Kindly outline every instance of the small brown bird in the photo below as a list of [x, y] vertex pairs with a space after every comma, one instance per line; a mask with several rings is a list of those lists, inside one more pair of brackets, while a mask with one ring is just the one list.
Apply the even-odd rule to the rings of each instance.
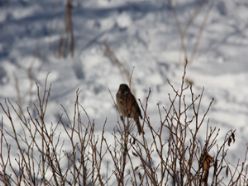
[[141, 111], [136, 100], [134, 96], [131, 92], [130, 89], [127, 84], [120, 84], [118, 91], [116, 95], [117, 105], [117, 107], [121, 115], [125, 117], [132, 118], [133, 118], [136, 123], [138, 130], [139, 134], [143, 133], [143, 132], [139, 119], [140, 116], [142, 119]]

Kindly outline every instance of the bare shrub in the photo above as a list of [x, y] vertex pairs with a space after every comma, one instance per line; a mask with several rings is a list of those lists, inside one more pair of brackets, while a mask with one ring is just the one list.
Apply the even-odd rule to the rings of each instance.
[[65, 6], [64, 23], [65, 27], [65, 31], [64, 33], [61, 37], [59, 43], [59, 57], [66, 57], [69, 53], [73, 58], [74, 54], [75, 42], [74, 36], [73, 25], [73, 13], [72, 15], [73, 7], [73, 0], [67, 0]]
[[[193, 63], [199, 50], [203, 33], [206, 26], [212, 9], [214, 4], [214, 1], [209, 0], [211, 1], [199, 1], [195, 4], [198, 4], [193, 8], [192, 9], [192, 13], [188, 12], [190, 14], [187, 19], [183, 16], [181, 16], [185, 19], [184, 21], [180, 21], [180, 17], [178, 14], [179, 13], [176, 7], [173, 3], [169, 2], [171, 8], [172, 8], [175, 21], [180, 38], [181, 45], [181, 49], [184, 56], [182, 57], [189, 59], [189, 63]], [[192, 45], [192, 50], [187, 50], [191, 47], [189, 45], [192, 40], [193, 39], [186, 37], [190, 34], [189, 30], [194, 23], [195, 23], [198, 18], [199, 20], [199, 15], [201, 14], [204, 13], [203, 20], [202, 18], [201, 23], [198, 28], [194, 39], [194, 43]]]
[[62, 107], [63, 111], [56, 122], [47, 121], [47, 109], [51, 88], [46, 82], [43, 90], [37, 85], [37, 101], [25, 111], [19, 112], [19, 106], [8, 100], [0, 104], [3, 114], [0, 135], [0, 185], [117, 185], [121, 186], [128, 185], [211, 185], [246, 185], [248, 180], [248, 171], [246, 158], [231, 164], [228, 160], [228, 150], [230, 145], [235, 142], [236, 134], [235, 130], [228, 131], [223, 139], [219, 136], [220, 129], [211, 125], [207, 119], [207, 114], [211, 107], [213, 99], [206, 108], [202, 103], [204, 90], [199, 95], [195, 95], [192, 85], [186, 83], [186, 63], [180, 87], [176, 88], [169, 81], [173, 94], [169, 94], [170, 104], [166, 107], [158, 105], [159, 124], [153, 124], [147, 111], [151, 90], [148, 95], [145, 103], [142, 107], [144, 119], [142, 124], [147, 132], [139, 137], [134, 130], [133, 121], [127, 118], [117, 123], [116, 129], [111, 133], [105, 131], [105, 125], [107, 121], [103, 121], [104, 125], [102, 131], [95, 131], [95, 124], [79, 101], [79, 91], [76, 92], [76, 98], [74, 103], [73, 116], [69, 116], [67, 109]]
[[132, 72], [129, 71], [127, 66], [126, 66], [124, 62], [123, 62], [118, 58], [116, 54], [112, 49], [109, 44], [105, 41], [104, 43], [103, 41], [103, 52], [106, 58], [107, 57], [110, 61], [111, 63], [119, 69], [121, 75], [123, 75], [123, 77], [128, 83], [130, 88], [131, 86], [132, 88], [131, 83], [133, 73], [133, 69]]

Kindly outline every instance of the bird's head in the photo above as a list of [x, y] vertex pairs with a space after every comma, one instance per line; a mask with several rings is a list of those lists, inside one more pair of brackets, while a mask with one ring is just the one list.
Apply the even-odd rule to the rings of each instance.
[[119, 92], [122, 94], [126, 94], [130, 92], [130, 90], [127, 84], [120, 84], [119, 88]]

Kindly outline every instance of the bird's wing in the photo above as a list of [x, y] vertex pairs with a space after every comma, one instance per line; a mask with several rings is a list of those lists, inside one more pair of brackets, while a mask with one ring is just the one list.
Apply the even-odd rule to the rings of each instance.
[[143, 118], [141, 112], [141, 110], [137, 101], [135, 97], [132, 95], [133, 97], [133, 99], [135, 103], [134, 104], [137, 110], [140, 117], [141, 118]]

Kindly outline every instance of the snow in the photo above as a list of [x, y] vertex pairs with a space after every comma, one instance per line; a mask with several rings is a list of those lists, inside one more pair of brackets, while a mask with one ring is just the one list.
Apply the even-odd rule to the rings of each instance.
[[[21, 86], [20, 92], [25, 101], [23, 108], [29, 105], [28, 92], [32, 83], [27, 72], [30, 72], [34, 81], [41, 85], [47, 76], [52, 85], [52, 90], [48, 110], [48, 121], [57, 118], [60, 103], [67, 108], [69, 115], [73, 115], [73, 106], [76, 89], [80, 90], [80, 101], [89, 115], [97, 124], [96, 129], [100, 132], [107, 117], [106, 131], [111, 133], [115, 127], [118, 116], [111, 95], [115, 96], [120, 83], [127, 81], [116, 65], [115, 65], [104, 55], [102, 42], [107, 41], [118, 58], [133, 75], [132, 83], [136, 97], [144, 103], [149, 87], [152, 91], [148, 110], [155, 124], [159, 119], [157, 108], [157, 103], [168, 104], [168, 93], [172, 91], [168, 84], [167, 79], [177, 86], [181, 79], [184, 55], [181, 45], [181, 41], [179, 29], [175, 19], [175, 15], [169, 4], [160, 0], [154, 1], [107, 0], [75, 1], [73, 22], [76, 45], [74, 57], [67, 56], [63, 58], [57, 57], [59, 40], [64, 31], [64, 1], [17, 1], [9, 0], [0, 4], [0, 98], [1, 102], [8, 98], [15, 100], [16, 94], [15, 76]], [[231, 129], [236, 129], [239, 137], [236, 143], [236, 151], [244, 152], [238, 146], [248, 143], [247, 131], [248, 109], [248, 88], [247, 84], [248, 76], [248, 31], [247, 27], [248, 7], [246, 0], [235, 1], [231, 0], [219, 0], [218, 3], [214, 1], [201, 37], [197, 52], [189, 66], [187, 75], [193, 82], [195, 90], [199, 93], [204, 86], [206, 99], [204, 106], [208, 104], [211, 98], [215, 98], [214, 106], [208, 115], [214, 125], [220, 127], [225, 132]], [[187, 50], [187, 54], [190, 61], [199, 32], [200, 27], [209, 9], [209, 4], [191, 0], [181, 0], [174, 4], [182, 29], [186, 27], [195, 10], [200, 9], [196, 16], [198, 18], [188, 27], [184, 40]], [[31, 86], [31, 91], [35, 93], [35, 87]]]

